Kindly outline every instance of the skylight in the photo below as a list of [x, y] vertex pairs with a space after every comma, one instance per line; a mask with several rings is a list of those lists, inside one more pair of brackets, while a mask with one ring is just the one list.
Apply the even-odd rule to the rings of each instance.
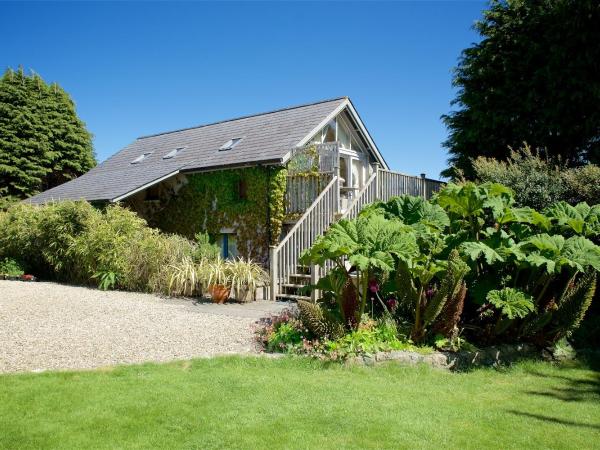
[[153, 152], [146, 152], [134, 159], [131, 163], [132, 164], [136, 164], [141, 162], [142, 161], [152, 153]]
[[228, 141], [219, 148], [220, 151], [230, 150], [236, 146], [242, 139], [243, 138], [233, 138]]
[[174, 157], [181, 151], [186, 147], [179, 147], [177, 148], [176, 148], [165, 155], [164, 154], [163, 159], [170, 159]]

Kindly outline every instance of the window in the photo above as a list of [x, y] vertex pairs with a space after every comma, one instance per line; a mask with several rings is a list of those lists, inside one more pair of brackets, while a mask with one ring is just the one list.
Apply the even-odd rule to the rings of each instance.
[[238, 145], [242, 138], [235, 138], [231, 139], [221, 146], [219, 149], [221, 151], [231, 150], [233, 148], [237, 145]]
[[357, 152], [364, 152], [364, 149], [361, 143], [353, 136], [351, 141], [351, 145], [352, 145], [351, 149]]
[[234, 232], [230, 232], [220, 234], [217, 243], [221, 249], [221, 256], [225, 259], [233, 259], [238, 257], [239, 255], [237, 247], [236, 236]]
[[139, 163], [148, 157], [152, 152], [146, 152], [134, 159], [131, 163], [132, 164], [137, 164]]
[[340, 142], [342, 148], [350, 149], [350, 131], [346, 125], [345, 121], [340, 118], [337, 122], [337, 141]]
[[186, 147], [179, 147], [172, 150], [170, 152], [163, 156], [163, 159], [170, 159], [174, 157], [181, 151]]
[[237, 188], [238, 198], [240, 200], [247, 200], [247, 184], [246, 180], [242, 179], [240, 179], [237, 184]]
[[157, 184], [150, 187], [146, 190], [145, 199], [145, 201], [158, 201], [160, 198], [160, 186], [161, 185]]
[[324, 127], [323, 132], [323, 142], [335, 142], [336, 140], [336, 123], [335, 119], [331, 121]]
[[341, 157], [340, 160], [339, 174], [341, 178], [342, 183], [342, 187], [348, 187], [349, 175], [348, 166], [349, 162], [347, 158], [345, 157]]

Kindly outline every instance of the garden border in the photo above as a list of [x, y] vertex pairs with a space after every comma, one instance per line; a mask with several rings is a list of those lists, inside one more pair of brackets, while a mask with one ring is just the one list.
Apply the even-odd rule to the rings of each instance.
[[433, 368], [455, 371], [465, 370], [476, 367], [508, 365], [521, 359], [534, 357], [541, 358], [543, 354], [535, 347], [528, 344], [518, 344], [516, 345], [504, 345], [489, 347], [474, 351], [465, 351], [453, 352], [435, 351], [429, 354], [424, 354], [411, 351], [400, 351], [380, 352], [370, 355], [364, 355], [351, 358], [346, 361], [348, 365], [371, 366], [389, 362], [394, 362], [405, 365], [427, 364]]

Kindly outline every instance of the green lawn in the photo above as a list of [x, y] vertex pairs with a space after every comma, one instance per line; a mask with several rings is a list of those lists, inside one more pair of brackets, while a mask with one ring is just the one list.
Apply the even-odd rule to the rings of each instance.
[[327, 366], [303, 359], [220, 358], [162, 365], [141, 365], [96, 371], [0, 376], [0, 448], [14, 449], [29, 448], [244, 448], [588, 448], [600, 446], [600, 373], [575, 363], [556, 367], [543, 363], [523, 363], [509, 370], [497, 371], [488, 369], [459, 374], [412, 367], [345, 368], [337, 365]]

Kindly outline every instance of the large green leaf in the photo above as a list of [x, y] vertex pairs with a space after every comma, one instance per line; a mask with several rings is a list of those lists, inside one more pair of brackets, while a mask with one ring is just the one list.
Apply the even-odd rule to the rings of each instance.
[[486, 183], [478, 185], [468, 181], [467, 183], [459, 184], [450, 183], [438, 193], [436, 201], [442, 208], [463, 218], [470, 218], [482, 215], [485, 208], [490, 208], [494, 216], [501, 213], [504, 208], [512, 205], [514, 201], [511, 190], [507, 187], [497, 183]]
[[440, 231], [449, 226], [450, 221], [445, 211], [438, 205], [432, 204], [424, 200], [421, 197], [407, 196], [392, 197], [388, 202], [376, 202], [363, 211], [361, 214], [369, 214], [373, 212], [383, 213], [384, 217], [392, 219], [394, 218], [399, 219], [404, 223], [410, 225], [420, 225]]
[[511, 320], [517, 318], [522, 318], [526, 316], [534, 310], [534, 305], [533, 298], [525, 293], [519, 290], [507, 287], [500, 290], [492, 290], [487, 295], [487, 301], [500, 310], [501, 314]]
[[371, 267], [388, 272], [394, 270], [394, 256], [402, 260], [410, 260], [418, 255], [418, 248], [413, 230], [398, 220], [389, 220], [379, 214], [369, 214], [360, 216], [353, 220], [342, 220], [332, 225], [325, 235], [318, 238], [312, 248], [303, 254], [302, 261], [322, 264], [328, 260], [335, 260], [339, 258], [346, 258], [361, 270], [365, 270]]
[[494, 249], [490, 247], [483, 242], [477, 241], [479, 242], [465, 242], [461, 244], [459, 248], [462, 254], [468, 257], [470, 260], [475, 261], [482, 256], [484, 257], [486, 262], [491, 265], [496, 262], [504, 262], [504, 258]]
[[582, 234], [585, 224], [585, 219], [590, 211], [590, 207], [586, 204], [580, 204], [576, 206], [573, 206], [564, 201], [555, 203], [544, 210], [545, 214], [553, 221], [555, 222], [561, 227], [567, 228], [579, 234]]
[[497, 218], [498, 224], [515, 223], [528, 224], [539, 228], [544, 231], [549, 231], [551, 227], [551, 220], [543, 214], [529, 207], [523, 207], [521, 208], [507, 208], [503, 211], [502, 215]]
[[600, 272], [600, 247], [596, 245], [588, 239], [581, 236], [575, 236], [566, 240], [564, 245], [563, 254], [564, 257], [569, 260], [570, 265], [583, 272], [587, 267], [591, 267]]

